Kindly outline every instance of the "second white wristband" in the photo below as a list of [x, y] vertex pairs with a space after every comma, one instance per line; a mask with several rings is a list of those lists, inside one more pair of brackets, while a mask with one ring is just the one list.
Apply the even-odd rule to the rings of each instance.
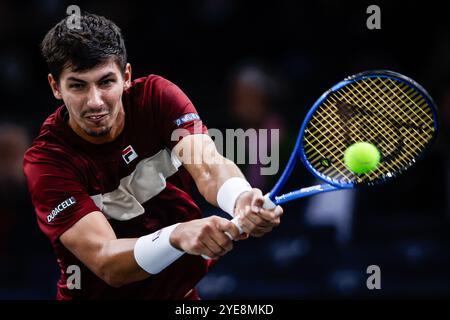
[[217, 195], [217, 200], [218, 204], [221, 209], [229, 214], [234, 218], [234, 210], [236, 201], [239, 196], [244, 192], [253, 190], [248, 181], [243, 178], [239, 177], [233, 177], [228, 179], [227, 179], [219, 189]]
[[184, 252], [174, 247], [170, 244], [170, 236], [173, 231], [179, 224], [179, 223], [163, 228], [151, 234], [140, 237], [137, 241], [134, 248], [134, 256], [137, 263], [144, 270], [151, 274], [157, 274], [167, 267], [184, 254]]

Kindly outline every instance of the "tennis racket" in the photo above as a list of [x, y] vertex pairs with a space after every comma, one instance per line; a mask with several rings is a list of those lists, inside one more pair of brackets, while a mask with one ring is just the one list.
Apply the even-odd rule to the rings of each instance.
[[[317, 100], [307, 114], [300, 129], [297, 140], [287, 165], [278, 181], [270, 192], [265, 195], [264, 208], [271, 209], [278, 205], [301, 198], [321, 193], [364, 186], [370, 186], [391, 180], [401, 175], [417, 162], [434, 141], [438, 131], [437, 110], [432, 98], [422, 86], [408, 77], [395, 72], [384, 70], [376, 70], [364, 72], [351, 76], [336, 84]], [[355, 142], [369, 142], [376, 146], [380, 152], [380, 161], [375, 170], [364, 174], [357, 174], [349, 170], [344, 163], [344, 151]], [[300, 159], [313, 175], [324, 182], [320, 184], [302, 188], [283, 194], [279, 194]], [[231, 221], [242, 231], [236, 217]]]
[[[419, 160], [430, 147], [438, 132], [437, 110], [434, 101], [424, 88], [413, 80], [396, 72], [384, 70], [365, 71], [351, 76], [336, 84], [317, 100], [307, 114], [301, 126], [296, 143], [284, 171], [271, 191], [265, 195], [264, 209], [272, 209], [278, 205], [301, 198], [321, 193], [372, 185], [383, 183], [400, 176]], [[362, 174], [357, 174], [349, 170], [344, 163], [344, 152], [351, 145], [358, 142], [368, 142], [376, 146], [380, 153], [380, 161], [375, 170]], [[313, 175], [324, 182], [320, 184], [302, 188], [283, 194], [279, 194], [300, 159]], [[238, 217], [234, 217], [232, 220], [242, 235], [243, 231], [238, 222]], [[230, 234], [226, 233], [228, 237], [232, 238]]]

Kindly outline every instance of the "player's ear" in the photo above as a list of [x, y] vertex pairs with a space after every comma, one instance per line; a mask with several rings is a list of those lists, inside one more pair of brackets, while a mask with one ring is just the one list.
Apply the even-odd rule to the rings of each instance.
[[131, 81], [132, 69], [130, 63], [127, 63], [125, 67], [124, 76], [124, 88], [125, 90], [129, 88], [131, 85]]
[[59, 87], [58, 82], [54, 79], [53, 75], [49, 73], [48, 76], [48, 81], [54, 95], [56, 99], [62, 100], [62, 96]]

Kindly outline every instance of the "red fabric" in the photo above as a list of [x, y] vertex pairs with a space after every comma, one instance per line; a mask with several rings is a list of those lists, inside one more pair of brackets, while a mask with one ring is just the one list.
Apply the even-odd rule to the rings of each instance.
[[[176, 120], [186, 114], [197, 114], [196, 109], [184, 93], [175, 85], [162, 77], [152, 75], [135, 80], [130, 88], [125, 91], [122, 98], [126, 115], [125, 129], [116, 140], [110, 143], [99, 145], [92, 144], [79, 137], [67, 124], [68, 115], [65, 106], [58, 108], [44, 123], [31, 148], [26, 153], [24, 159], [24, 170], [40, 228], [50, 240], [54, 249], [62, 275], [58, 282], [57, 299], [95, 299], [99, 298], [122, 299], [182, 299], [206, 273], [210, 264], [200, 257], [185, 255], [160, 273], [147, 279], [118, 288], [112, 288], [90, 271], [60, 243], [59, 237], [84, 216], [99, 209], [90, 196], [107, 193], [117, 189], [120, 179], [130, 174], [140, 160], [151, 156], [166, 148], [171, 149], [178, 141], [170, 141], [173, 130], [180, 128], [186, 129], [190, 133], [206, 133], [207, 129], [200, 120], [188, 121], [177, 127]], [[153, 232], [168, 225], [201, 217], [201, 212], [189, 194], [192, 180], [187, 172], [181, 166], [178, 172], [166, 180], [167, 186], [161, 193], [143, 204], [145, 213], [130, 220], [124, 221], [109, 220], [118, 238], [136, 238]], [[67, 289], [66, 281], [70, 274], [65, 274], [69, 265], [78, 265], [81, 269], [81, 289]], [[139, 157], [128, 164], [122, 159], [122, 151], [130, 144]], [[53, 214], [55, 208], [63, 209]]]

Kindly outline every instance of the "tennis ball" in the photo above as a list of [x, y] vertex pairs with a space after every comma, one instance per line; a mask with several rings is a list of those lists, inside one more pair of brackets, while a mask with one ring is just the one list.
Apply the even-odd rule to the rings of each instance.
[[370, 143], [366, 142], [358, 142], [351, 145], [345, 150], [344, 155], [344, 162], [348, 169], [355, 173], [360, 174], [364, 174], [375, 170], [379, 163], [380, 159], [380, 153], [376, 146]]

